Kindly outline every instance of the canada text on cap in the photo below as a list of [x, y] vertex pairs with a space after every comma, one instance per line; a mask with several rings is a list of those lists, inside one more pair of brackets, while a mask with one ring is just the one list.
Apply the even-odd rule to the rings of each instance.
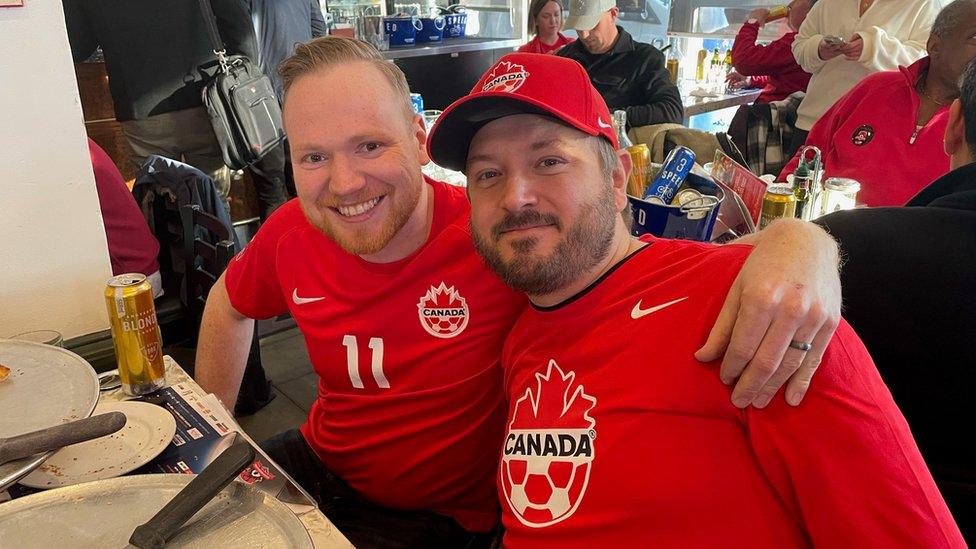
[[619, 147], [608, 107], [581, 65], [574, 60], [551, 55], [524, 53], [512, 53], [504, 56], [485, 73], [469, 94], [457, 100], [442, 113], [432, 130], [428, 142], [428, 151], [432, 160], [440, 166], [459, 171], [465, 171], [469, 146], [474, 136], [483, 126], [502, 117], [520, 114], [535, 114], [554, 118], [589, 135], [605, 137], [615, 149]]

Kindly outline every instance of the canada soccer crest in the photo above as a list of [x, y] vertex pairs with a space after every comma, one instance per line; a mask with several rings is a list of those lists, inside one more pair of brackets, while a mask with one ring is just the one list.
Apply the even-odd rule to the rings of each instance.
[[552, 359], [545, 373], [535, 373], [535, 390], [529, 387], [515, 405], [505, 442], [500, 470], [502, 490], [509, 505], [523, 525], [538, 528], [552, 525], [571, 517], [578, 507], [585, 493], [594, 457], [595, 421], [589, 414], [598, 401], [585, 393], [582, 385], [575, 382], [575, 372], [564, 373]]
[[431, 286], [429, 290], [420, 300], [418, 304], [418, 312], [421, 324], [426, 331], [435, 337], [444, 338], [451, 338], [460, 334], [467, 326], [470, 314], [466, 301], [453, 286], [449, 287], [442, 281], [438, 287]]
[[511, 63], [506, 61], [497, 64], [488, 77], [485, 84], [483, 86], [482, 91], [506, 92], [511, 93], [516, 91], [525, 81], [529, 75], [522, 65]]

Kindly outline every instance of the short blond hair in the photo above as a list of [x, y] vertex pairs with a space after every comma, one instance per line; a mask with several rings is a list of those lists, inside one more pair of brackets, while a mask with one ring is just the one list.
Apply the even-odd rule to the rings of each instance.
[[402, 102], [406, 113], [411, 118], [414, 114], [410, 94], [410, 89], [404, 74], [394, 63], [383, 58], [379, 51], [367, 43], [351, 38], [336, 36], [325, 36], [314, 39], [309, 42], [296, 44], [294, 53], [279, 64], [277, 71], [282, 79], [284, 93], [286, 97], [291, 86], [301, 77], [321, 70], [353, 62], [365, 62], [376, 68], [387, 80]]

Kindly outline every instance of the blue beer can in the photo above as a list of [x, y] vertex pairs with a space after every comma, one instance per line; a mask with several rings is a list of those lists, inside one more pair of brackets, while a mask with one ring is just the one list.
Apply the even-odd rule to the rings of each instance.
[[692, 169], [695, 161], [695, 153], [686, 147], [678, 146], [667, 157], [660, 172], [647, 188], [643, 196], [643, 200], [669, 205], [674, 197], [676, 192]]
[[423, 100], [421, 94], [417, 93], [411, 93], [410, 95], [412, 104], [416, 113], [419, 114], [423, 113], [424, 107]]

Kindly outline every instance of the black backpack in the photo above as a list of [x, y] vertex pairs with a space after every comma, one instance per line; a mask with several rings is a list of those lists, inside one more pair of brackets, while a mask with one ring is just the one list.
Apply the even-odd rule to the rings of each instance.
[[259, 68], [245, 56], [235, 55], [228, 56], [221, 42], [215, 18], [209, 0], [199, 0], [210, 38], [218, 58], [219, 68], [214, 76], [204, 87], [202, 92], [203, 102], [206, 107], [226, 165], [233, 169], [243, 169], [257, 162], [275, 147], [279, 146], [284, 138], [281, 110], [274, 88], [270, 80]]

